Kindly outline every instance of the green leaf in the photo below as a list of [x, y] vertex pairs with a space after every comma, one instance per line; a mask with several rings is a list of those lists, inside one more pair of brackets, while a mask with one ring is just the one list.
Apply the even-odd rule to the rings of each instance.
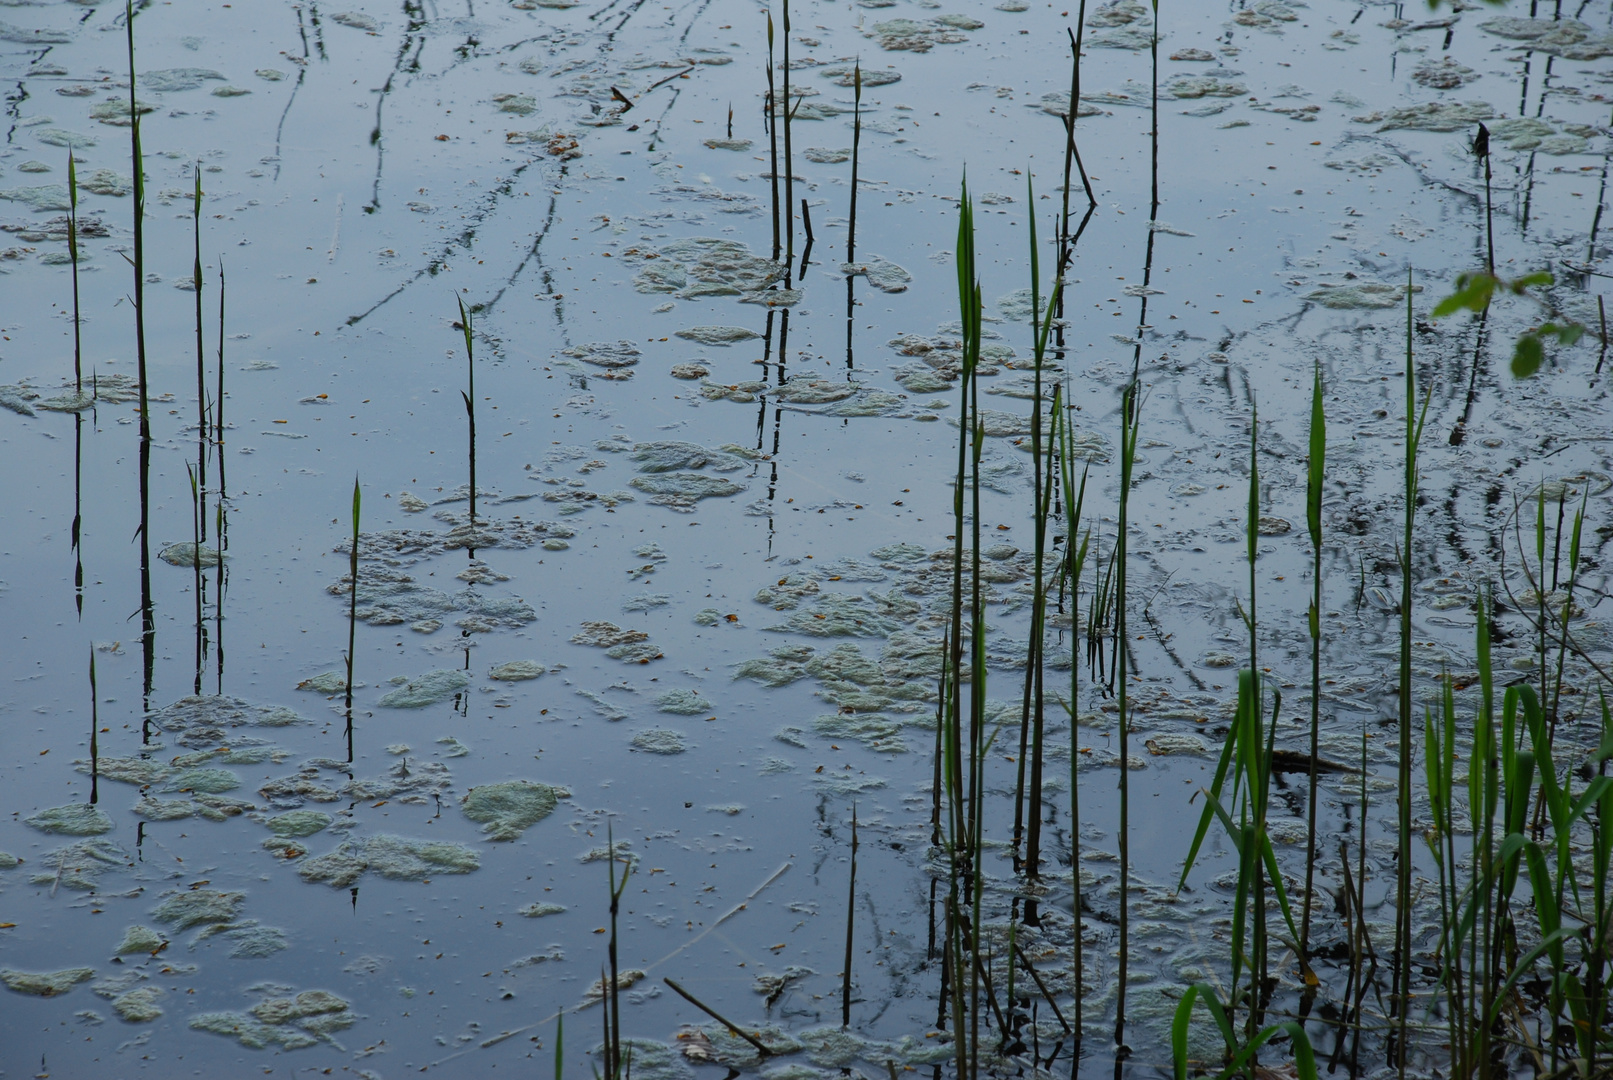
[[1550, 272], [1541, 271], [1522, 276], [1510, 282], [1509, 288], [1516, 295], [1520, 295], [1529, 288], [1537, 286], [1548, 287], [1554, 284], [1555, 278]]
[[1511, 371], [1515, 378], [1522, 379], [1530, 378], [1537, 373], [1544, 361], [1544, 348], [1540, 337], [1534, 333], [1526, 333], [1518, 339], [1511, 364]]
[[1432, 311], [1432, 317], [1439, 318], [1463, 309], [1480, 312], [1488, 307], [1499, 279], [1483, 271], [1463, 273], [1457, 277], [1457, 291], [1439, 302]]
[[1313, 547], [1319, 549], [1321, 545], [1322, 531], [1322, 491], [1325, 473], [1326, 429], [1322, 379], [1319, 362], [1314, 368], [1313, 391], [1309, 445], [1309, 456], [1307, 486], [1307, 520]]

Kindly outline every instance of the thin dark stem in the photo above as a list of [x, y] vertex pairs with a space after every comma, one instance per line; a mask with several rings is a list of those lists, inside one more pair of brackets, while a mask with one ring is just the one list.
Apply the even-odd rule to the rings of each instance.
[[203, 294], [203, 279], [200, 255], [200, 211], [202, 202], [201, 167], [198, 161], [194, 174], [195, 186], [193, 204], [193, 287], [195, 299], [196, 371], [198, 420], [198, 458], [196, 478], [201, 505], [197, 515], [199, 521], [198, 544], [206, 541], [206, 467], [209, 427], [206, 408]]
[[848, 897], [844, 967], [842, 974], [842, 1029], [849, 1028], [849, 1019], [851, 1000], [854, 918], [858, 840], [858, 823], [856, 803], [853, 807]]

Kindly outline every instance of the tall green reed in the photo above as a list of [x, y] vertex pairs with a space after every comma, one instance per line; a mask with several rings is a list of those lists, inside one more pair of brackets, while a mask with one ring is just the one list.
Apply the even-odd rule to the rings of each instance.
[[621, 899], [632, 873], [632, 860], [627, 860], [619, 884], [616, 877], [616, 858], [612, 826], [608, 823], [607, 863], [608, 875], [610, 924], [608, 946], [608, 979], [602, 974], [605, 1041], [603, 1047], [605, 1080], [625, 1080], [631, 1074], [631, 1050], [624, 1059], [621, 1045], [620, 999], [620, 977], [618, 959], [618, 923]]
[[1116, 544], [1114, 552], [1115, 576], [1114, 622], [1115, 628], [1114, 667], [1118, 684], [1119, 770], [1119, 809], [1118, 846], [1120, 865], [1118, 928], [1119, 961], [1114, 1039], [1116, 1046], [1125, 1049], [1124, 1033], [1129, 966], [1130, 851], [1129, 808], [1129, 735], [1130, 719], [1128, 677], [1129, 644], [1126, 626], [1128, 533], [1130, 496], [1140, 423], [1139, 387], [1135, 373], [1123, 393], [1120, 414], [1120, 484]]
[[[972, 200], [965, 180], [962, 187], [956, 256], [961, 322], [961, 396], [958, 456], [953, 495], [954, 539], [951, 621], [942, 706], [944, 777], [947, 799], [948, 891], [946, 905], [946, 983], [950, 992], [955, 1052], [960, 1080], [977, 1080], [979, 1065], [980, 964], [978, 958], [982, 914], [980, 868], [983, 823], [984, 759], [988, 740], [983, 719], [986, 686], [985, 629], [980, 583], [979, 459], [985, 435], [979, 418], [978, 371], [983, 329], [983, 303], [976, 265]], [[964, 613], [966, 602], [970, 612], [968, 672], [969, 704], [964, 709]], [[967, 595], [965, 591], [965, 523], [972, 527]], [[972, 497], [966, 512], [965, 486]]]
[[[1019, 847], [1026, 820], [1027, 741], [1029, 752], [1029, 817], [1025, 856], [1020, 866], [1031, 880], [1040, 876], [1040, 860], [1045, 719], [1044, 650], [1047, 595], [1045, 565], [1048, 526], [1055, 487], [1050, 459], [1044, 463], [1043, 442], [1044, 422], [1043, 375], [1050, 333], [1063, 284], [1056, 275], [1045, 308], [1042, 302], [1038, 238], [1034, 212], [1028, 222], [1032, 303], [1033, 388], [1031, 418], [1031, 454], [1033, 461], [1033, 582], [1031, 626], [1027, 654], [1019, 746], [1013, 839], [1015, 859], [1019, 862]], [[1027, 196], [1030, 207], [1035, 205], [1034, 184], [1027, 169]], [[1060, 393], [1055, 388], [1052, 413], [1058, 416]]]
[[1308, 611], [1308, 627], [1311, 640], [1311, 698], [1305, 888], [1299, 946], [1299, 953], [1308, 989], [1314, 989], [1316, 982], [1309, 966], [1311, 920], [1316, 856], [1317, 805], [1321, 683], [1322, 509], [1326, 448], [1326, 423], [1320, 362], [1314, 366], [1307, 475], [1307, 525], [1312, 547], [1312, 596]]
[[1414, 922], [1412, 881], [1413, 779], [1412, 625], [1411, 620], [1415, 516], [1418, 492], [1418, 452], [1431, 394], [1425, 396], [1420, 414], [1417, 407], [1417, 385], [1413, 339], [1412, 273], [1408, 267], [1406, 287], [1405, 368], [1405, 448], [1403, 481], [1404, 525], [1397, 553], [1401, 578], [1398, 692], [1399, 696], [1397, 791], [1398, 825], [1395, 906], [1395, 941], [1391, 1004], [1391, 1060], [1403, 1080], [1409, 1060], [1409, 1023], [1412, 992], [1412, 941]]
[[467, 391], [462, 391], [468, 419], [469, 518], [473, 536], [467, 550], [473, 559], [475, 552], [476, 496], [476, 446], [474, 366], [474, 335], [471, 311], [467, 310], [461, 298], [456, 294], [460, 315], [460, 327], [463, 333], [467, 354]]
[[198, 545], [206, 540], [206, 465], [209, 447], [209, 429], [205, 375], [203, 292], [203, 276], [200, 252], [200, 216], [203, 200], [200, 161], [194, 166], [194, 190], [192, 202], [193, 242], [193, 261], [192, 284], [195, 301], [196, 377], [198, 435], [196, 478], [197, 497], [200, 501], [197, 517], [198, 525]]
[[1081, 582], [1090, 547], [1091, 529], [1079, 540], [1088, 470], [1083, 468], [1078, 488], [1074, 482], [1075, 457], [1070, 409], [1066, 407], [1055, 407], [1056, 437], [1059, 443], [1060, 476], [1067, 524], [1065, 558], [1061, 568], [1061, 576], [1068, 587], [1071, 600], [1071, 677], [1069, 707], [1069, 760], [1072, 911], [1073, 931], [1072, 951], [1073, 1023], [1077, 1046], [1075, 1057], [1079, 1058], [1079, 1043], [1083, 1035], [1084, 964], [1082, 930], [1082, 894], [1080, 878], [1079, 726], [1080, 700], [1079, 598]]

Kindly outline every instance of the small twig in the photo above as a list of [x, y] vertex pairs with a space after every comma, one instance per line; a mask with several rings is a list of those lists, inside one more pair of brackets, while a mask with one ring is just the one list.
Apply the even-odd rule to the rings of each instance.
[[1067, 1033], [1073, 1033], [1071, 1025], [1066, 1021], [1053, 996], [1048, 990], [1039, 974], [1034, 968], [1022, 948], [1015, 944], [1015, 951], [1023, 968], [1030, 974], [1047, 1002], [1054, 1012], [1056, 1017]]
[[663, 981], [678, 994], [722, 1024], [756, 1048], [765, 1057], [774, 1053], [763, 1043], [697, 999], [670, 977], [663, 977]]

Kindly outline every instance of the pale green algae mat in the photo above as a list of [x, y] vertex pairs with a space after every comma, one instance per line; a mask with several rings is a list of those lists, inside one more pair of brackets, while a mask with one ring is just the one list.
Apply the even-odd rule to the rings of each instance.
[[[789, 61], [793, 162], [770, 160], [762, 6], [730, 0], [679, 7], [540, 0], [449, 5], [153, 5], [136, 13], [136, 92], [145, 155], [144, 318], [153, 443], [146, 475], [152, 641], [142, 642], [138, 436], [128, 64], [122, 6], [60, 1], [0, 7], [0, 80], [12, 88], [0, 164], [0, 613], [8, 760], [0, 838], [0, 1071], [15, 1075], [239, 1075], [262, 1069], [457, 1076], [552, 1068], [556, 1011], [569, 1008], [565, 1074], [586, 1076], [596, 1053], [609, 861], [631, 874], [619, 913], [622, 1025], [637, 1077], [684, 1080], [724, 1067], [779, 1080], [919, 1069], [953, 1052], [937, 1023], [931, 813], [936, 704], [949, 612], [961, 348], [952, 249], [963, 168], [975, 196], [985, 303], [980, 478], [988, 724], [1001, 727], [988, 785], [986, 937], [1000, 963], [1017, 888], [1008, 855], [1033, 571], [1029, 213], [1037, 214], [1045, 298], [1063, 182], [1072, 10], [1045, 4], [882, 0], [794, 5]], [[1043, 373], [1071, 402], [1097, 563], [1113, 550], [1118, 392], [1135, 366], [1146, 389], [1131, 510], [1134, 735], [1122, 761], [1108, 689], [1069, 648], [1070, 606], [1049, 627], [1048, 861], [1040, 922], [1014, 941], [1067, 1012], [1073, 990], [1069, 768], [1081, 778], [1086, 1064], [1105, 1076], [1116, 985], [1116, 781], [1125, 767], [1133, 799], [1129, 1039], [1145, 1072], [1165, 1062], [1167, 1020], [1185, 983], [1224, 975], [1233, 855], [1217, 847], [1178, 895], [1187, 821], [1222, 740], [1241, 659], [1249, 413], [1260, 404], [1262, 661], [1285, 691], [1279, 746], [1308, 750], [1304, 456], [1312, 364], [1324, 370], [1330, 426], [1323, 755], [1358, 762], [1361, 724], [1392, 715], [1407, 267], [1419, 384], [1429, 390], [1413, 611], [1419, 703], [1448, 671], [1470, 708], [1474, 593], [1487, 580], [1529, 597], [1510, 535], [1514, 506], [1545, 494], [1588, 517], [1577, 637], [1606, 669], [1607, 405], [1595, 338], [1609, 249], [1593, 235], [1608, 157], [1609, 4], [1398, 9], [1321, 0], [1160, 7], [1158, 213], [1149, 219], [1152, 7], [1089, 3], [1076, 131], [1096, 202], [1068, 275], [1061, 346]], [[1509, 342], [1544, 315], [1524, 300], [1498, 306], [1485, 327], [1429, 311], [1485, 253], [1484, 178], [1468, 147], [1479, 122], [1490, 130], [1496, 267], [1554, 272], [1551, 305], [1594, 330], [1526, 384], [1505, 373]], [[1390, 738], [1367, 746], [1378, 894], [1393, 852]], [[1290, 784], [1269, 825], [1294, 896], [1304, 875], [1303, 784]], [[852, 803], [860, 821], [849, 1030], [840, 1031]], [[1322, 781], [1322, 834], [1343, 835], [1363, 779], [1339, 772]], [[74, 381], [68, 155], [75, 155], [83, 381]], [[765, 1042], [768, 1058], [662, 986], [666, 975]], [[1496, 663], [1527, 674], [1532, 638], [1503, 612]], [[1021, 1037], [1070, 1066], [1062, 1024], [1042, 1009]], [[847, 249], [857, 62], [862, 72], [856, 245]], [[773, 174], [798, 211], [781, 226], [790, 272], [773, 259]], [[199, 169], [202, 341], [196, 339], [192, 200]], [[356, 586], [350, 576], [354, 473], [363, 485]], [[466, 403], [476, 414], [475, 517], [470, 514]], [[1334, 905], [1319, 892], [1319, 940], [1343, 940]], [[456, 295], [474, 312], [471, 387]], [[1073, 230], [1088, 204], [1079, 172], [1069, 185]], [[1337, 888], [1337, 852], [1322, 851], [1320, 881]], [[198, 446], [197, 348], [207, 436]], [[1567, 685], [1593, 685], [1571, 656]]]

